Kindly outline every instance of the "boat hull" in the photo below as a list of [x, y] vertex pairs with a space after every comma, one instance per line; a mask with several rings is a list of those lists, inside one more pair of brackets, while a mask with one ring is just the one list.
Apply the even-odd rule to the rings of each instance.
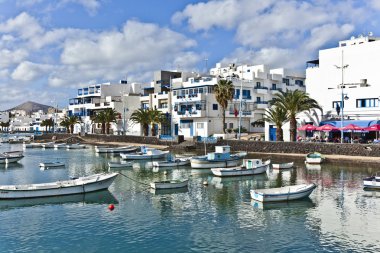
[[262, 165], [264, 166], [255, 167], [257, 168], [248, 169], [244, 167], [224, 168], [215, 168], [211, 169], [212, 173], [216, 176], [222, 177], [237, 176], [244, 176], [260, 174], [265, 173], [269, 166], [270, 165]]
[[272, 168], [275, 169], [289, 169], [293, 167], [294, 165], [294, 163], [292, 162], [290, 163], [274, 164], [272, 164]]
[[376, 177], [370, 177], [363, 180], [363, 182], [364, 188], [369, 189], [380, 189], [380, 179], [379, 179]]
[[101, 190], [106, 189], [110, 186], [118, 174], [116, 173], [105, 175], [100, 175], [100, 174], [87, 177], [80, 178], [75, 180], [61, 181], [56, 182], [52, 183], [40, 184], [21, 186], [17, 186], [16, 185], [14, 189], [10, 189], [6, 186], [0, 186], [0, 199], [10, 199], [33, 198], [55, 196], [76, 194], [83, 193], [92, 192]]
[[181, 181], [177, 182], [173, 181], [154, 182], [150, 184], [151, 188], [156, 189], [170, 189], [183, 188], [188, 186], [188, 180], [183, 180], [185, 181]]
[[11, 157], [5, 157], [7, 158], [1, 157], [0, 160], [0, 164], [4, 164], [13, 163], [17, 162], [23, 158], [25, 156], [21, 155], [23, 156]]
[[190, 163], [190, 159], [186, 160], [170, 161], [154, 161], [152, 164], [153, 167], [175, 167], [189, 165]]
[[54, 163], [54, 162], [52, 163], [40, 163], [39, 166], [42, 167], [62, 167], [66, 165], [63, 163], [58, 163], [60, 162]]
[[109, 164], [108, 162], [109, 168], [119, 168], [132, 167], [133, 165], [133, 163], [132, 162], [122, 163], [113, 163], [109, 162]]
[[[268, 202], [287, 201], [305, 198], [309, 196], [316, 187], [314, 183], [309, 185], [291, 186], [279, 188], [266, 189], [256, 190], [251, 190], [250, 192], [252, 199], [262, 202]], [[277, 189], [280, 192], [276, 193]]]
[[149, 160], [154, 159], [158, 159], [166, 157], [166, 155], [170, 152], [168, 151], [164, 151], [163, 153], [159, 154], [154, 154], [150, 155], [148, 154], [125, 154], [121, 153], [120, 156], [122, 159], [127, 160], [142, 160], [147, 159]]
[[191, 162], [191, 167], [193, 168], [200, 169], [219, 168], [223, 168], [240, 166], [242, 163], [242, 158], [237, 158], [229, 160], [210, 160], [193, 158], [189, 161]]

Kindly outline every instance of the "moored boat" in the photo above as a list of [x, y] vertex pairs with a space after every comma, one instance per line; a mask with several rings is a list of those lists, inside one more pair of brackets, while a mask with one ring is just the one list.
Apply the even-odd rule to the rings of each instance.
[[300, 199], [307, 197], [311, 194], [313, 190], [317, 187], [313, 182], [312, 184], [304, 184], [298, 185], [288, 186], [277, 188], [259, 189], [251, 190], [250, 192], [252, 199], [263, 202], [267, 202], [286, 201]]
[[289, 162], [291, 163], [284, 163], [276, 164], [272, 164], [272, 168], [275, 169], [289, 169], [293, 167], [294, 166], [294, 162]]
[[56, 143], [58, 144], [54, 144], [54, 148], [57, 149], [62, 149], [67, 148], [67, 143]]
[[24, 149], [29, 148], [40, 148], [42, 147], [42, 143], [38, 143], [32, 142], [30, 143], [23, 143], [23, 147]]
[[0, 153], [0, 164], [3, 163], [10, 163], [17, 162], [23, 158], [24, 156], [22, 151], [10, 151], [8, 152]]
[[93, 175], [65, 181], [60, 181], [48, 183], [33, 184], [21, 185], [0, 185], [0, 199], [9, 199], [30, 198], [43, 197], [54, 196], [67, 195], [91, 192], [106, 189], [110, 186], [118, 174], [119, 173], [112, 173], [108, 174], [103, 173], [99, 174], [95, 174]]
[[165, 161], [153, 161], [152, 164], [153, 167], [175, 167], [189, 165], [190, 163], [190, 157], [186, 158], [178, 158], [173, 160]]
[[81, 144], [77, 143], [75, 144], [70, 144], [66, 145], [66, 149], [85, 149], [86, 147], [86, 145]]
[[201, 156], [192, 157], [190, 160], [192, 169], [193, 168], [218, 168], [235, 167], [241, 165], [242, 161], [242, 160], [247, 154], [246, 152], [242, 152], [235, 154], [231, 154], [230, 151], [230, 146], [216, 146], [215, 148], [215, 152], [209, 153], [207, 155]]
[[376, 173], [376, 175], [374, 176], [368, 177], [363, 179], [364, 190], [365, 189], [380, 189], [380, 173]]
[[52, 167], [62, 167], [66, 165], [62, 162], [56, 161], [53, 162], [43, 162], [38, 165], [41, 167], [47, 168]]
[[133, 162], [124, 162], [120, 163], [108, 162], [109, 169], [110, 168], [120, 168], [131, 167], [133, 166]]
[[324, 158], [320, 153], [316, 152], [312, 152], [314, 153], [310, 153], [306, 155], [306, 163], [313, 164], [319, 164], [323, 162], [324, 160]]
[[139, 148], [135, 146], [113, 147], [97, 147], [99, 146], [95, 147], [95, 152], [98, 153], [120, 153], [125, 152], [123, 153], [133, 152], [137, 150]]
[[133, 160], [152, 159], [158, 159], [166, 157], [169, 153], [169, 151], [163, 151], [158, 149], [152, 148], [141, 147], [141, 152], [131, 153], [120, 153], [120, 157], [123, 159], [129, 160]]
[[188, 185], [188, 180], [167, 180], [169, 181], [165, 181], [153, 182], [150, 184], [151, 188], [156, 189], [171, 189], [187, 187]]
[[236, 167], [228, 168], [213, 168], [211, 169], [212, 173], [216, 176], [224, 177], [229, 176], [239, 176], [254, 175], [258, 174], [265, 173], [269, 167], [270, 163], [270, 160], [268, 160], [263, 163], [261, 159], [244, 159], [243, 164], [244, 165]]
[[41, 144], [42, 148], [46, 149], [55, 148], [55, 143], [54, 142], [51, 142], [47, 143], [43, 143]]

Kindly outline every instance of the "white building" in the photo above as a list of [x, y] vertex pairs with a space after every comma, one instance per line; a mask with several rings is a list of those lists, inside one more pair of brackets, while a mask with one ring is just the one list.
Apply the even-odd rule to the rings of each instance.
[[0, 112], [0, 122], [4, 123], [9, 122], [9, 112], [5, 111], [4, 112]]
[[[228, 128], [238, 128], [238, 117], [234, 117], [234, 110], [239, 108], [240, 98], [240, 88], [242, 91], [243, 98], [242, 126], [250, 132], [264, 131], [255, 127], [255, 122], [262, 121], [264, 115], [266, 110], [269, 106], [268, 102], [272, 99], [274, 95], [280, 91], [293, 90], [297, 89], [305, 91], [305, 74], [301, 72], [285, 69], [284, 68], [272, 69], [265, 65], [244, 65], [236, 66], [233, 64], [222, 68], [221, 64], [217, 64], [215, 68], [210, 69], [210, 73], [214, 75], [232, 80], [236, 90], [234, 99], [230, 106], [229, 111], [230, 112], [225, 115], [230, 117], [226, 121]], [[266, 140], [274, 140], [276, 128], [271, 124], [265, 123], [265, 136]]]
[[[380, 119], [379, 96], [380, 98], [380, 77], [378, 67], [380, 64], [380, 38], [373, 37], [370, 32], [369, 36], [352, 37], [350, 40], [340, 41], [338, 47], [318, 51], [320, 59], [308, 62], [309, 66], [306, 71], [307, 83], [307, 93], [319, 103], [323, 109], [323, 115], [319, 116], [321, 120], [326, 121], [339, 127], [343, 109], [344, 125], [352, 123], [362, 126], [367, 126]], [[337, 111], [337, 107], [341, 109]]]
[[117, 84], [106, 83], [93, 85], [78, 89], [77, 97], [69, 100], [69, 105], [68, 116], [79, 116], [82, 122], [74, 127], [74, 133], [94, 133], [100, 131], [101, 126], [94, 123], [92, 119], [96, 112], [109, 108], [114, 109], [120, 114], [120, 116], [116, 123], [111, 123], [111, 129], [114, 134], [126, 132], [126, 134], [140, 134], [140, 128], [128, 120], [133, 111], [139, 108], [140, 104], [140, 96], [143, 92], [144, 86], [143, 84], [135, 83], [128, 84], [125, 80]]

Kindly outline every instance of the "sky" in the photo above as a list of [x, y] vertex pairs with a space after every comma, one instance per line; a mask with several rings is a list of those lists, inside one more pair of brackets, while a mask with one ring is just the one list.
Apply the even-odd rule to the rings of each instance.
[[68, 106], [68, 99], [76, 96], [77, 89], [91, 84], [107, 82], [114, 83], [126, 78], [129, 82], [150, 82], [153, 77], [153, 72], [159, 70], [175, 70], [204, 72], [219, 62], [242, 64], [267, 64], [273, 68], [281, 67], [304, 70], [306, 61], [318, 58], [318, 50], [337, 46], [339, 41], [361, 34], [365, 35], [372, 31], [375, 36], [380, 36], [380, 0], [311, 0], [307, 1], [295, 0], [214, 0], [206, 1], [184, 0], [14, 0], [0, 0], [0, 110], [5, 110], [27, 101], [33, 101], [48, 105]]

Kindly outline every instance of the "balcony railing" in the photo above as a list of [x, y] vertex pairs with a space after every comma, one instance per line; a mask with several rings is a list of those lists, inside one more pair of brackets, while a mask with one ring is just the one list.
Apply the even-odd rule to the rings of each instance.
[[270, 102], [266, 101], [256, 101], [253, 103], [258, 104], [267, 104]]
[[272, 88], [269, 90], [274, 91], [282, 91], [282, 88]]

